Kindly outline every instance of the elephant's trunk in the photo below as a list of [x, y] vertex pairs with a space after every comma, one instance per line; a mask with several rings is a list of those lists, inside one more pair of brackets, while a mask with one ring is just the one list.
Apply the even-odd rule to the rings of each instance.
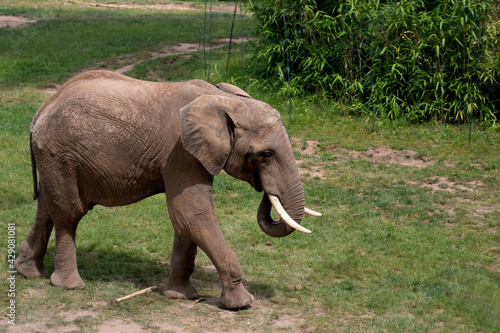
[[[276, 198], [278, 197], [266, 194], [265, 193], [259, 207], [257, 217], [260, 228], [268, 235], [274, 237], [283, 237], [288, 235], [296, 229], [306, 232], [311, 232], [299, 225], [302, 219], [304, 211], [304, 193], [301, 183], [290, 190], [289, 195], [285, 195], [281, 198]], [[273, 205], [281, 218], [276, 222], [271, 216], [271, 208]], [[270, 202], [271, 200], [279, 202], [278, 204]], [[280, 212], [281, 207], [285, 213]]]

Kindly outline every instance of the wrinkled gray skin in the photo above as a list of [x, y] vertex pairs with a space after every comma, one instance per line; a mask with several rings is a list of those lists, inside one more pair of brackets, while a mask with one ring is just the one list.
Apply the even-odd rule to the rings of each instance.
[[[196, 298], [198, 293], [188, 279], [194, 270], [197, 247], [201, 248], [211, 259], [222, 281], [221, 306], [225, 308], [241, 308], [251, 303], [254, 298], [242, 285], [242, 270], [234, 253], [227, 245], [216, 219], [212, 195], [213, 177], [222, 171], [249, 183], [258, 191], [277, 196], [290, 216], [300, 224], [304, 208], [304, 194], [289, 139], [277, 111], [263, 102], [253, 99], [240, 89], [228, 84], [220, 84], [218, 88], [199, 80], [176, 83], [158, 83], [136, 80], [116, 73], [104, 71], [91, 71], [77, 76], [70, 80], [45, 102], [32, 120], [30, 141], [37, 211], [32, 229], [22, 244], [19, 256], [15, 263], [17, 271], [27, 277], [47, 276], [43, 260], [53, 226], [56, 234], [55, 269], [50, 278], [51, 285], [73, 289], [85, 287], [77, 269], [75, 241], [76, 229], [79, 221], [94, 205], [113, 206], [130, 204], [165, 191], [169, 215], [175, 231], [169, 279], [162, 293], [174, 298]], [[294, 230], [281, 221], [271, 220], [269, 200], [265, 194], [258, 211], [258, 222], [264, 232], [275, 237], [286, 236]], [[38, 185], [36, 168], [39, 174]]]

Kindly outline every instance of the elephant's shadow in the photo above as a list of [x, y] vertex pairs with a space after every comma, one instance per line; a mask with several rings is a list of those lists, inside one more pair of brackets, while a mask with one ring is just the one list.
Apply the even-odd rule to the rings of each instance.
[[[163, 259], [150, 259], [142, 253], [133, 254], [129, 252], [112, 249], [105, 249], [99, 248], [95, 245], [87, 245], [78, 247], [77, 258], [79, 273], [84, 281], [89, 282], [111, 283], [116, 281], [133, 284], [135, 289], [144, 289], [155, 285], [160, 287], [155, 291], [161, 293], [162, 287], [166, 282], [170, 271], [170, 257], [168, 256]], [[218, 305], [218, 298], [222, 289], [219, 276], [215, 270], [196, 264], [195, 271], [191, 277], [191, 282], [198, 290], [200, 299], [204, 302], [213, 305]], [[276, 293], [270, 284], [255, 283], [244, 278], [243, 283], [248, 290], [258, 298], [272, 298]], [[49, 275], [54, 271], [54, 254], [55, 250], [53, 246], [49, 246], [44, 261]], [[204, 294], [206, 290], [211, 290], [209, 294]]]

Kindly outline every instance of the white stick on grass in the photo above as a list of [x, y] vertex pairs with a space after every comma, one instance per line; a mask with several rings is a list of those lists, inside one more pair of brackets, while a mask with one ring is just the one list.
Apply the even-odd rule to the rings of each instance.
[[157, 288], [157, 286], [155, 285], [133, 293], [123, 297], [117, 299], [114, 301], [118, 302], [134, 297], [145, 293], [153, 290]]

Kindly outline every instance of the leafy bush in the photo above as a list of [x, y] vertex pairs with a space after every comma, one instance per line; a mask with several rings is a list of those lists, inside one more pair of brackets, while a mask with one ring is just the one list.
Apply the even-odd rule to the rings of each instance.
[[477, 89], [478, 84], [491, 86], [499, 77], [500, 20], [494, 20], [496, 1], [454, 0], [445, 1], [427, 0], [380, 1], [376, 0], [361, 1], [353, 0], [336, 1], [318, 0], [286, 1], [278, 0], [261, 0], [250, 2], [250, 8], [259, 23], [257, 49], [255, 63], [257, 72], [263, 82], [287, 89], [287, 47], [289, 52], [290, 79], [292, 95], [317, 95], [330, 98], [349, 105], [358, 113], [370, 113], [372, 97], [378, 117], [389, 118], [405, 118], [412, 121], [434, 120], [459, 122], [466, 120], [471, 111], [475, 118], [490, 126], [494, 125], [500, 114], [494, 106], [495, 96]]

